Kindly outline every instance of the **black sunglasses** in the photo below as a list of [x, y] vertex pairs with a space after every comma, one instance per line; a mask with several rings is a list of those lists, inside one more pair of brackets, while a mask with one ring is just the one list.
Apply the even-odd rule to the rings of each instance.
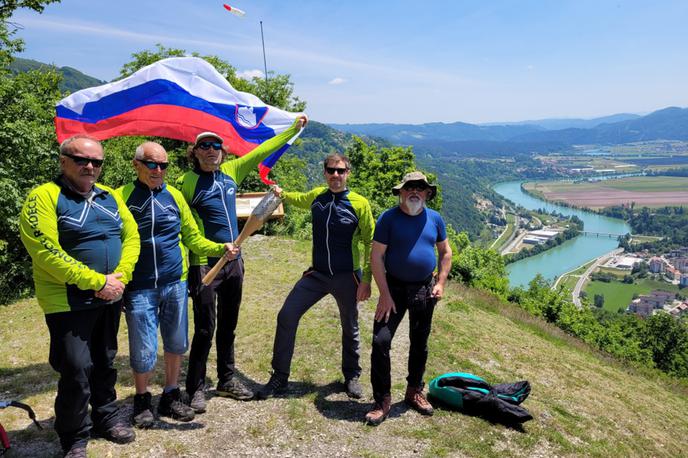
[[325, 170], [328, 174], [332, 175], [336, 173], [340, 175], [344, 175], [348, 170], [347, 168], [341, 168], [329, 167], [325, 167]]
[[212, 147], [215, 150], [219, 150], [222, 148], [222, 144], [218, 142], [200, 142], [198, 145], [199, 148], [204, 150], [208, 150]]
[[408, 182], [401, 188], [407, 191], [421, 191], [421, 192], [426, 190], [430, 188], [423, 182]]
[[73, 162], [79, 166], [85, 166], [91, 163], [94, 168], [101, 168], [104, 161], [103, 159], [95, 159], [78, 156], [73, 155], [68, 153], [61, 153], [65, 156], [70, 158]]
[[154, 170], [158, 167], [162, 170], [166, 170], [168, 167], [169, 163], [167, 162], [158, 162], [145, 160], [137, 159], [136, 160], [144, 165], [149, 169]]

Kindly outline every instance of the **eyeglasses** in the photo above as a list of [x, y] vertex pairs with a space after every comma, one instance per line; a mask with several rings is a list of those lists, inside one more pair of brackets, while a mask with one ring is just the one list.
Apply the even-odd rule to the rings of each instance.
[[340, 175], [343, 175], [349, 170], [346, 168], [345, 168], [325, 167], [325, 170], [328, 174], [333, 175], [336, 173]]
[[208, 150], [212, 147], [215, 150], [221, 150], [222, 148], [222, 144], [218, 142], [200, 142], [199, 144], [198, 142], [198, 147], [203, 150]]
[[145, 160], [137, 159], [136, 160], [144, 165], [150, 170], [154, 170], [158, 167], [162, 170], [166, 170], [168, 167], [169, 163], [167, 162], [158, 162]]
[[96, 159], [73, 155], [68, 153], [61, 153], [63, 155], [70, 158], [76, 165], [81, 166], [85, 166], [91, 163], [94, 168], [101, 168], [104, 161], [103, 159]]
[[419, 191], [421, 192], [426, 190], [430, 188], [424, 183], [422, 182], [410, 182], [405, 184], [402, 188], [403, 190], [408, 191]]

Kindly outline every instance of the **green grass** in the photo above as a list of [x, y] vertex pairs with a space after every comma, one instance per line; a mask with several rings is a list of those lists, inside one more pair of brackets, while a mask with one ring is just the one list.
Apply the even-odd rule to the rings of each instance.
[[562, 193], [563, 192], [574, 192], [597, 191], [603, 188], [610, 188], [622, 190], [641, 192], [661, 192], [684, 191], [688, 188], [688, 178], [684, 177], [670, 177], [666, 176], [650, 177], [631, 177], [593, 182], [548, 181], [531, 182], [525, 185], [527, 190], [531, 190], [540, 195], [545, 195], [552, 192]]
[[[487, 293], [451, 283], [435, 311], [425, 381], [449, 371], [470, 371], [493, 383], [530, 380], [533, 392], [523, 405], [535, 418], [520, 429], [510, 428], [450, 410], [438, 409], [433, 417], [423, 417], [405, 407], [402, 401], [405, 387], [408, 329], [406, 319], [399, 328], [392, 347], [393, 414], [377, 429], [363, 425], [362, 418], [371, 405], [370, 362], [371, 333], [377, 294], [360, 308], [362, 381], [366, 397], [360, 401], [348, 399], [341, 391], [340, 329], [336, 304], [330, 297], [315, 305], [300, 321], [288, 396], [261, 402], [240, 402], [222, 398], [210, 398], [207, 412], [192, 422], [159, 421], [153, 429], [137, 431], [137, 442], [119, 446], [98, 439], [89, 443], [90, 456], [419, 456], [518, 457], [541, 456], [642, 456], [671, 457], [684, 455], [688, 424], [684, 421], [688, 406], [688, 388], [679, 381], [649, 370], [641, 373], [599, 353], [555, 327]], [[21, 410], [0, 410], [0, 419], [15, 447], [13, 456], [56, 456], [59, 447], [52, 426], [54, 394], [57, 378], [47, 363], [48, 338], [43, 316], [33, 298], [0, 308], [0, 391], [2, 398], [23, 400], [32, 405], [46, 429], [38, 432]], [[242, 247], [247, 266], [243, 300], [237, 331], [236, 364], [252, 388], [268, 380], [276, 318], [282, 302], [309, 262], [310, 244], [271, 237], [250, 240]], [[118, 396], [129, 409], [134, 391], [128, 360], [126, 324], [122, 319], [118, 359]], [[163, 384], [161, 361], [152, 388], [156, 403]], [[215, 349], [211, 350], [208, 374], [215, 379]]]
[[605, 299], [603, 308], [610, 311], [615, 312], [619, 309], [625, 309], [631, 301], [634, 293], [641, 294], [646, 294], [654, 290], [662, 290], [672, 292], [678, 292], [679, 288], [676, 286], [663, 281], [648, 279], [642, 279], [633, 284], [625, 284], [621, 282], [607, 282], [593, 281], [589, 282], [585, 288], [585, 290], [592, 304], [594, 294], [600, 294], [604, 295]]

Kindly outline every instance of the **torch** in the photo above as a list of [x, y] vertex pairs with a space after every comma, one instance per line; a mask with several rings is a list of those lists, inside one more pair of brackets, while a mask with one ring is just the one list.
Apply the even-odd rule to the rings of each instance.
[[[233, 242], [234, 246], [238, 247], [250, 236], [259, 229], [274, 211], [279, 207], [281, 200], [274, 192], [268, 192], [261, 200], [253, 210], [250, 215], [238, 237]], [[202, 283], [206, 286], [211, 284], [219, 272], [228, 261], [226, 257], [222, 256], [208, 273], [202, 278]]]

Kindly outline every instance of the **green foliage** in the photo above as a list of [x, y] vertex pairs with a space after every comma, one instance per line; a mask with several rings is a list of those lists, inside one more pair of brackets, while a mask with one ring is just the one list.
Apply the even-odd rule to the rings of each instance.
[[[379, 147], [373, 144], [369, 144], [359, 137], [353, 137], [353, 143], [344, 151], [351, 161], [352, 171], [348, 183], [350, 188], [364, 196], [369, 200], [374, 217], [378, 217], [384, 210], [398, 205], [398, 198], [392, 194], [392, 188], [398, 184], [406, 173], [416, 170], [415, 157], [411, 148], [395, 147]], [[428, 203], [428, 207], [438, 210], [442, 208], [442, 194], [439, 185], [437, 195]], [[434, 174], [425, 173], [431, 183], [436, 181]]]
[[31, 262], [19, 238], [19, 213], [24, 200], [30, 189], [53, 178], [58, 170], [57, 161], [58, 156], [53, 124], [54, 105], [61, 98], [58, 88], [59, 76], [55, 71], [35, 72], [0, 78], [0, 264], [4, 266], [0, 274], [0, 303], [6, 303], [29, 292], [32, 287]]
[[453, 229], [448, 231], [448, 235], [453, 251], [452, 265], [450, 273], [450, 278], [458, 279], [465, 284], [472, 287], [488, 290], [493, 292], [502, 298], [506, 298], [508, 291], [508, 279], [503, 258], [496, 251], [471, 245], [467, 233], [463, 232], [457, 234]]

